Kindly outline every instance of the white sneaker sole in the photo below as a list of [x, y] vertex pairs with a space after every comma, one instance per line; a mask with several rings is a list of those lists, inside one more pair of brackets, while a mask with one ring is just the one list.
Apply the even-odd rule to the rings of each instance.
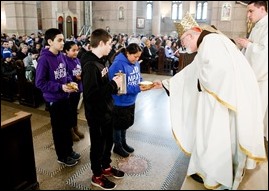
[[61, 161], [57, 160], [59, 164], [64, 164], [66, 166], [70, 167], [75, 166], [78, 162], [77, 160], [76, 163], [72, 164], [67, 164]]
[[114, 188], [105, 188], [98, 184], [93, 182], [92, 180], [91, 183], [91, 184], [104, 190], [111, 190], [115, 189], [117, 185], [115, 184]]

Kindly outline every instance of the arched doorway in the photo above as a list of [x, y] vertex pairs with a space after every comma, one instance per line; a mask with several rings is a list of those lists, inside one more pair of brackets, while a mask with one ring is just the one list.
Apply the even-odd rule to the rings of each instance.
[[72, 20], [71, 16], [67, 16], [66, 19], [66, 38], [70, 38], [71, 35], [73, 35], [72, 28]]
[[64, 32], [63, 29], [63, 22], [64, 20], [62, 16], [59, 16], [58, 19], [58, 29], [62, 31], [63, 32]]
[[76, 38], [78, 34], [77, 31], [77, 19], [75, 16], [73, 19], [73, 25], [74, 35]]

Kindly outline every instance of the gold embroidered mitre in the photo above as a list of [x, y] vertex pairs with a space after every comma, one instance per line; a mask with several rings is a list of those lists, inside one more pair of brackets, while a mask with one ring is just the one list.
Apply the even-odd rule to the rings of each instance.
[[183, 33], [188, 30], [194, 27], [199, 27], [198, 23], [196, 22], [189, 12], [187, 12], [185, 16], [184, 16], [180, 22], [176, 23], [174, 23], [176, 28], [179, 35], [180, 36], [182, 36]]

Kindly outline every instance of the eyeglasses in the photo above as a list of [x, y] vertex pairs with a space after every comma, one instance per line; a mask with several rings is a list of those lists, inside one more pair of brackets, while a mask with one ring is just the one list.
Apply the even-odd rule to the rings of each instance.
[[187, 34], [186, 36], [180, 39], [181, 43], [182, 43], [187, 36], [191, 34]]

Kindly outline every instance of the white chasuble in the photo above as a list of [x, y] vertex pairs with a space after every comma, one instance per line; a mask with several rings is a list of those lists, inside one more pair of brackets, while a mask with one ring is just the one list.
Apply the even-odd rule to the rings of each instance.
[[[254, 169], [256, 162], [266, 160], [265, 148], [263, 137], [263, 130], [260, 97], [258, 85], [254, 73], [243, 54], [239, 50], [228, 38], [223, 35], [215, 34], [210, 34], [205, 36], [199, 47], [198, 52], [193, 62], [174, 76], [168, 81], [163, 81], [163, 84], [168, 87], [170, 94], [170, 109], [172, 130], [176, 140], [180, 147], [185, 153], [190, 154], [190, 160], [187, 175], [198, 174], [204, 181], [204, 186], [209, 189], [237, 189], [243, 177], [242, 176], [244, 169]], [[202, 91], [198, 91], [197, 84], [198, 80]]]

